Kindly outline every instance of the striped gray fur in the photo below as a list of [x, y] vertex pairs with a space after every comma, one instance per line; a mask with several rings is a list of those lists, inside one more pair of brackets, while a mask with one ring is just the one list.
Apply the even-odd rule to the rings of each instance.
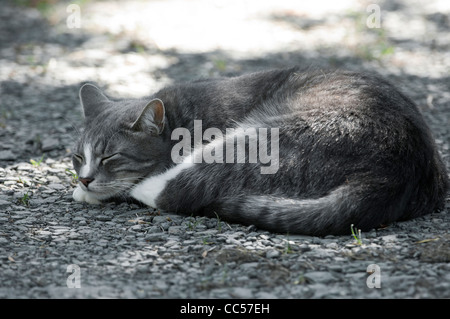
[[[254, 73], [231, 78], [204, 80], [170, 86], [144, 99], [112, 100], [93, 85], [86, 85], [79, 91], [86, 120], [86, 128], [75, 149], [74, 166], [78, 173], [83, 171], [87, 156], [94, 159], [88, 176], [79, 176], [92, 180], [88, 186], [80, 184], [73, 198], [90, 202], [105, 201], [113, 197], [134, 198], [144, 203], [181, 214], [216, 216], [228, 221], [254, 225], [275, 232], [321, 235], [349, 233], [351, 223], [364, 231], [395, 221], [421, 216], [442, 208], [448, 185], [448, 176], [429, 129], [415, 104], [392, 85], [377, 75], [344, 71], [291, 68]], [[175, 128], [187, 128], [194, 143], [194, 120], [202, 120], [202, 134], [208, 128], [219, 128], [224, 138], [211, 142], [226, 148], [226, 128], [279, 129], [279, 147], [278, 168], [275, 174], [261, 174], [261, 168], [269, 164], [249, 163], [249, 153], [245, 153], [245, 163], [237, 163], [236, 152], [233, 163], [173, 163], [170, 150], [180, 141], [170, 139]], [[92, 148], [92, 155], [83, 154], [86, 144]], [[272, 146], [267, 143], [269, 154]]]

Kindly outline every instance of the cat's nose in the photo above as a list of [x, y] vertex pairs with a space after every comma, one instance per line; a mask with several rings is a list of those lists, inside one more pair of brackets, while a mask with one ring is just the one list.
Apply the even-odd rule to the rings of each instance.
[[79, 178], [79, 180], [84, 186], [88, 187], [88, 185], [95, 179], [91, 178]]

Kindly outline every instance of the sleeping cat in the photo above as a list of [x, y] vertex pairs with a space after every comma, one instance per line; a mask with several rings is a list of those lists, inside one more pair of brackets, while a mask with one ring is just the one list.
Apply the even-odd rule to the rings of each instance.
[[[93, 85], [85, 84], [80, 90], [80, 98], [85, 118], [85, 129], [75, 149], [72, 162], [79, 177], [79, 184], [73, 194], [74, 200], [97, 204], [118, 197], [135, 199], [152, 207], [187, 215], [219, 216], [223, 220], [256, 226], [274, 232], [320, 235], [349, 233], [351, 224], [365, 231], [384, 224], [421, 216], [442, 208], [448, 185], [448, 177], [429, 130], [415, 104], [386, 81], [374, 75], [344, 71], [304, 70], [293, 68], [254, 73], [236, 77], [197, 81], [168, 87], [145, 99], [112, 100]], [[250, 157], [264, 150], [272, 155], [270, 163]], [[204, 161], [200, 155], [208, 154], [216, 159], [226, 147], [226, 160]], [[240, 137], [247, 149], [240, 153], [229, 146]], [[270, 165], [277, 167], [272, 173], [264, 174], [261, 169]], [[254, 136], [243, 136], [251, 128]], [[192, 147], [180, 149], [181, 142]], [[201, 120], [200, 133], [196, 125]], [[253, 137], [260, 143], [255, 146]]]

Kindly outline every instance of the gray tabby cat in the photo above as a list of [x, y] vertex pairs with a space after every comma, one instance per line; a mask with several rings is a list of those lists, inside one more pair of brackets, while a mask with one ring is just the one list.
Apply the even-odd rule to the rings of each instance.
[[[275, 232], [320, 235], [349, 233], [351, 223], [364, 231], [396, 221], [421, 216], [442, 208], [448, 185], [448, 176], [428, 128], [415, 104], [383, 79], [373, 75], [342, 71], [304, 70], [293, 68], [255, 73], [231, 78], [205, 80], [168, 87], [145, 99], [111, 100], [93, 85], [87, 84], [80, 89], [80, 97], [85, 117], [85, 129], [75, 149], [73, 163], [79, 178], [79, 184], [73, 194], [74, 200], [97, 204], [118, 197], [135, 199], [150, 206], [187, 215], [219, 216], [223, 220], [255, 226]], [[170, 153], [181, 139], [173, 138], [172, 133], [176, 128], [187, 128], [191, 134], [194, 147], [194, 120], [202, 120], [202, 134], [208, 128], [217, 128], [225, 134], [227, 128], [279, 128], [277, 170], [275, 174], [262, 174], [260, 169], [268, 164], [249, 162], [250, 148], [245, 155], [246, 163], [196, 163], [191, 159], [195, 151], [176, 164]], [[228, 137], [203, 142], [204, 148], [213, 143], [225, 147]]]

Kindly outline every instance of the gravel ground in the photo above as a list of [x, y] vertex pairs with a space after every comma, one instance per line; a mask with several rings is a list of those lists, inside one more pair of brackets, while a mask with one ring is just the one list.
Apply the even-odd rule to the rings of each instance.
[[[44, 1], [35, 9], [31, 0], [2, 3], [0, 15], [0, 298], [450, 298], [450, 197], [444, 211], [411, 221], [398, 223], [364, 233], [360, 244], [351, 236], [310, 237], [271, 233], [214, 219], [179, 216], [127, 203], [94, 206], [74, 202], [70, 196], [74, 188], [70, 152], [82, 123], [77, 91], [84, 81], [94, 81], [111, 96], [134, 97], [146, 95], [170, 83], [212, 76], [225, 76], [270, 68], [296, 65], [319, 65], [377, 72], [387, 77], [417, 102], [434, 133], [439, 148], [449, 169], [450, 113], [450, 6], [448, 1], [381, 1], [381, 28], [369, 29], [366, 24], [368, 1], [337, 1], [316, 5], [287, 1], [221, 1], [81, 1], [81, 28], [68, 28], [67, 1]], [[373, 263], [379, 266], [381, 288], [369, 288], [367, 267]], [[81, 289], [69, 288], [79, 282]]]

